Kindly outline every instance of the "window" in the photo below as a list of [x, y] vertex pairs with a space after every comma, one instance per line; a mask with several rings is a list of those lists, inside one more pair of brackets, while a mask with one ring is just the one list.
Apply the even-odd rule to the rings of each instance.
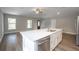
[[36, 26], [40, 26], [40, 20], [38, 20], [37, 23], [38, 25]]
[[8, 18], [8, 29], [11, 30], [16, 29], [16, 19], [14, 18]]
[[32, 28], [32, 20], [27, 20], [27, 28]]

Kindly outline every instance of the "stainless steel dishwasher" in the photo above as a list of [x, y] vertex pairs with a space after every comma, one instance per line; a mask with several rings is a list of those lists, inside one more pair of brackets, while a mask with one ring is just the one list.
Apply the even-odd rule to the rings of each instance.
[[38, 51], [50, 51], [50, 36], [48, 36], [43, 38], [39, 40], [38, 41]]

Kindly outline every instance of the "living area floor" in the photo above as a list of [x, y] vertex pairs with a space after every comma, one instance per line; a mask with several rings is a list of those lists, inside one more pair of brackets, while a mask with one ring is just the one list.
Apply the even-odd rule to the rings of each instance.
[[53, 50], [58, 51], [79, 51], [79, 46], [76, 45], [76, 35], [64, 34], [63, 35], [63, 39], [61, 43]]
[[[0, 44], [0, 51], [22, 51], [22, 35], [21, 37], [20, 33], [13, 33], [11, 34], [5, 34], [1, 43]], [[61, 42], [53, 51], [79, 51], [79, 46], [77, 46], [75, 42], [76, 40], [75, 41], [76, 37], [77, 36], [68, 34], [63, 34], [63, 40]]]

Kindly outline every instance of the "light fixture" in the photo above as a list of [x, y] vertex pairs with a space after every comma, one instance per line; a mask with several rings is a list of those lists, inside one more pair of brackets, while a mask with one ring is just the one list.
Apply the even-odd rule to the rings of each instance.
[[40, 8], [36, 8], [32, 10], [37, 14], [42, 13], [43, 13], [44, 9]]
[[60, 12], [57, 12], [57, 15], [60, 15]]

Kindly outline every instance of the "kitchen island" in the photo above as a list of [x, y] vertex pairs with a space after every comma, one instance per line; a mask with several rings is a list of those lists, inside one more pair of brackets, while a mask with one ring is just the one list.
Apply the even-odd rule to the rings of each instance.
[[[22, 36], [23, 42], [23, 51], [28, 51], [26, 50], [31, 51], [38, 51], [39, 49], [38, 48], [39, 44], [44, 43], [47, 38], [50, 42], [49, 45], [50, 45], [49, 50], [50, 51], [51, 51], [61, 42], [62, 38], [62, 29], [41, 29], [39, 30], [34, 30], [28, 31], [20, 32]], [[57, 33], [58, 33], [58, 34], [57, 35]], [[60, 36], [60, 37], [59, 38], [59, 36]]]

